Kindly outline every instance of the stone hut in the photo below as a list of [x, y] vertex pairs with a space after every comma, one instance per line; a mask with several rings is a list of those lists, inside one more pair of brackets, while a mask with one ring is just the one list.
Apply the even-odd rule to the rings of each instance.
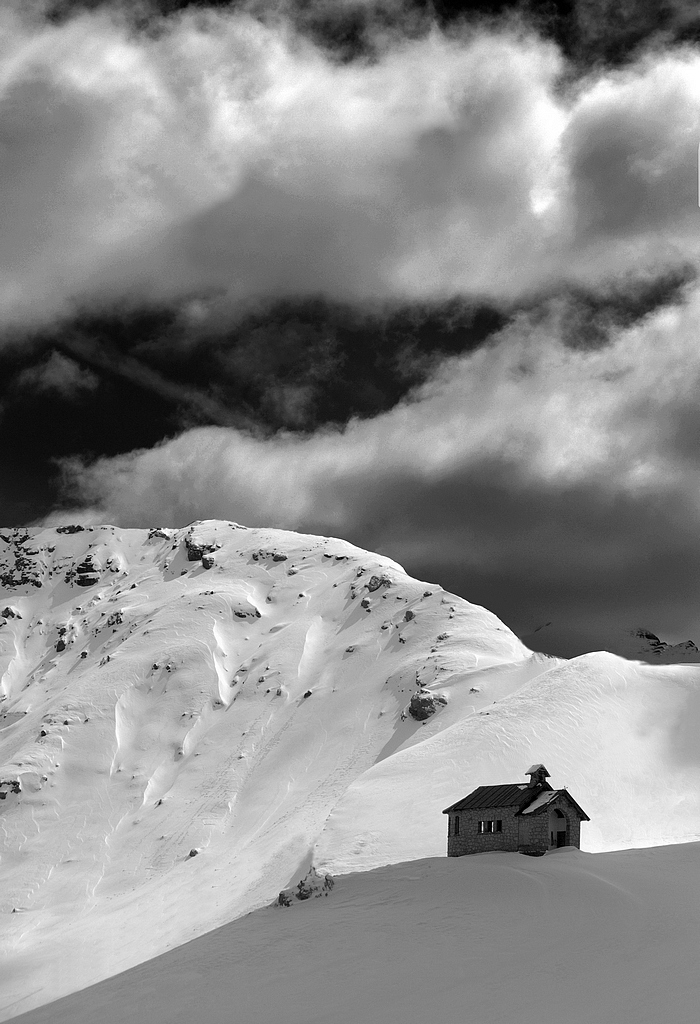
[[536, 764], [531, 766], [525, 774], [530, 776], [529, 783], [481, 786], [443, 811], [448, 817], [447, 856], [456, 856], [496, 850], [519, 852], [531, 855], [541, 855], [552, 849], [565, 846], [580, 848], [580, 823], [591, 820], [565, 788], [556, 790], [545, 780], [551, 776], [543, 764]]

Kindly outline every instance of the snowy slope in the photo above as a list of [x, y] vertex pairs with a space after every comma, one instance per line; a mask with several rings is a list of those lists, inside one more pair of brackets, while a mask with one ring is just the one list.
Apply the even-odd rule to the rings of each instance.
[[[375, 765], [351, 784], [327, 821], [315, 851], [314, 862], [319, 869], [332, 872], [360, 870], [401, 860], [406, 846], [405, 823], [410, 821], [411, 847], [416, 857], [436, 856], [444, 852], [445, 819], [440, 811], [478, 786], [522, 781], [525, 767], [537, 760], [549, 767], [554, 787], [566, 785], [592, 820], [582, 824], [581, 847], [592, 852], [700, 840], [700, 668], [693, 666], [652, 667], [600, 651], [568, 661], [550, 660], [550, 669], [476, 714], [450, 719], [449, 709], [442, 714], [442, 729], [427, 730], [423, 742], [398, 751], [392, 758]], [[483, 694], [495, 689], [487, 672], [480, 683]], [[443, 688], [449, 699], [450, 684]]]
[[[0, 785], [3, 832], [0, 850], [0, 1020], [11, 1017], [146, 960], [269, 902], [311, 862], [335, 874], [445, 853], [445, 807], [479, 784], [519, 781], [533, 760], [546, 763], [555, 786], [567, 785], [593, 820], [582, 829], [582, 847], [591, 850], [682, 841], [700, 836], [700, 774], [696, 739], [700, 722], [700, 667], [644, 667], [604, 653], [566, 661], [533, 654], [490, 612], [409, 577], [396, 563], [338, 540], [208, 521], [178, 531], [102, 528], [0, 531]], [[423, 722], [405, 713], [416, 694], [446, 698]]]
[[700, 947], [700, 843], [594, 855], [564, 848], [539, 859], [504, 853], [413, 861], [338, 878], [328, 897], [283, 908], [264, 908], [130, 971], [18, 1019], [17, 1024], [220, 1024], [236, 1021], [250, 1024], [425, 1024], [430, 1021], [465, 1024], [696, 1024], [700, 1000], [697, 952]]
[[423, 726], [401, 715], [421, 682], [434, 691], [452, 679], [455, 707], [468, 714], [474, 702], [469, 675], [483, 666], [539, 663], [494, 615], [408, 577], [397, 564], [335, 540], [207, 522], [185, 530], [131, 531], [106, 527], [75, 531], [2, 531], [0, 626], [0, 781], [4, 790], [0, 902], [1, 1000], [5, 1017], [124, 969], [268, 901], [307, 859], [324, 822], [347, 788], [393, 744], [410, 742]]

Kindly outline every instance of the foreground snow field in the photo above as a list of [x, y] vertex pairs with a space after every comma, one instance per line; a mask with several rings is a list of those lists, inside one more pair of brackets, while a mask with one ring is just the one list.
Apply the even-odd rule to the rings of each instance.
[[[700, 666], [649, 666], [599, 652], [568, 661], [532, 654], [496, 616], [431, 584], [413, 580], [396, 563], [338, 540], [208, 521], [180, 530], [124, 530], [108, 527], [0, 531], [0, 1019], [4, 1020], [132, 967], [265, 905], [310, 864], [336, 875], [445, 854], [446, 826], [441, 810], [478, 785], [520, 781], [529, 763], [544, 761], [556, 786], [566, 785], [593, 820], [582, 828], [582, 849], [594, 852], [700, 839]], [[428, 704], [437, 696], [432, 716], [419, 721], [406, 712], [415, 695]], [[546, 870], [516, 856], [515, 872]]]
[[264, 908], [99, 985], [18, 1018], [17, 1024], [222, 1024], [426, 1024], [429, 1020], [455, 1024], [697, 1024], [700, 990], [697, 962], [700, 939], [700, 843], [593, 855], [566, 848], [537, 859], [500, 852], [456, 859], [425, 859], [338, 878], [329, 896], [284, 908]]

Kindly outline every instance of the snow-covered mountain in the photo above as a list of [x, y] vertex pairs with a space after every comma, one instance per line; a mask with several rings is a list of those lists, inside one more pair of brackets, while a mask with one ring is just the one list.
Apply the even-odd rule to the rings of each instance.
[[650, 667], [601, 652], [567, 661], [532, 653], [496, 616], [433, 585], [412, 579], [396, 563], [337, 540], [207, 520], [183, 529], [124, 530], [109, 526], [0, 531], [0, 784], [3, 833], [0, 848], [0, 1020], [10, 1017], [128, 968], [267, 903], [311, 865], [335, 875], [445, 853], [444, 807], [480, 784], [519, 781], [532, 761], [546, 762], [554, 785], [567, 785], [592, 819], [582, 830], [582, 848], [591, 851], [677, 842], [700, 837], [700, 766], [696, 752], [700, 712], [700, 667]]
[[[700, 651], [693, 640], [672, 644], [662, 640], [646, 628], [626, 627], [610, 624], [599, 629], [596, 640], [597, 649], [614, 653], [629, 660], [638, 660], [653, 664], [700, 664]], [[535, 628], [532, 632], [520, 636], [521, 641], [534, 651], [559, 650], [568, 640], [566, 633], [556, 622], [548, 621]]]

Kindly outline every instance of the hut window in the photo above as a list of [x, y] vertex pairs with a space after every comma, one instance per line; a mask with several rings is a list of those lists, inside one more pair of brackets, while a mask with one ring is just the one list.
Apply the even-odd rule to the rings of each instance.
[[478, 834], [490, 834], [502, 831], [502, 820], [486, 820], [478, 822]]
[[460, 820], [459, 815], [456, 815], [454, 819], [454, 835], [457, 836], [460, 834]]

